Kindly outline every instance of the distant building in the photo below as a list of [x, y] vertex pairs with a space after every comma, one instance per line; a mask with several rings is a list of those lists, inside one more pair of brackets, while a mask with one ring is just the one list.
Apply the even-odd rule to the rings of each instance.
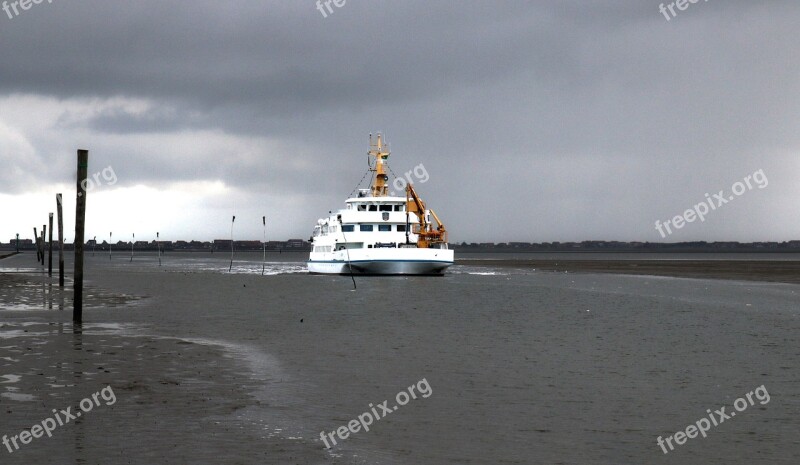
[[213, 249], [216, 250], [229, 250], [231, 249], [232, 241], [227, 239], [215, 239], [213, 242]]

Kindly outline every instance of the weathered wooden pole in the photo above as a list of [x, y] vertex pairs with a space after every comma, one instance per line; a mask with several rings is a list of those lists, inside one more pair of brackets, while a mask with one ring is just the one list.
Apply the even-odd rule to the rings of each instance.
[[64, 244], [62, 204], [62, 194], [58, 193], [56, 197], [57, 203], [57, 213], [58, 231], [59, 253], [59, 286], [63, 288], [64, 286]]
[[37, 254], [37, 264], [40, 260], [40, 252], [39, 235], [36, 227], [33, 228], [34, 232], [34, 238]]
[[52, 278], [53, 259], [52, 255], [53, 235], [53, 219], [54, 215], [51, 211], [49, 214], [49, 234], [48, 257], [48, 276]]
[[47, 227], [45, 223], [42, 228], [41, 237], [41, 248], [42, 252], [41, 257], [41, 265], [44, 266], [45, 264], [46, 241], [46, 231]]
[[88, 166], [88, 150], [78, 150], [77, 155], [78, 160], [77, 167], [77, 190], [76, 213], [76, 221], [74, 247], [75, 251], [74, 268], [74, 299], [73, 322], [76, 324], [82, 324], [82, 305], [83, 285], [84, 263], [84, 239], [85, 217], [87, 195], [86, 186]]

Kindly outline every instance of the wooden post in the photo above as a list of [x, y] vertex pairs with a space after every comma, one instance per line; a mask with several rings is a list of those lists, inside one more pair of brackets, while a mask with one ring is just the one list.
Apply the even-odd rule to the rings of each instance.
[[33, 228], [34, 232], [34, 238], [37, 254], [37, 264], [40, 260], [40, 252], [39, 235], [36, 227]]
[[41, 236], [41, 265], [44, 266], [45, 264], [46, 241], [46, 225], [43, 225]]
[[82, 305], [83, 285], [84, 263], [84, 239], [85, 217], [87, 194], [86, 188], [88, 165], [88, 150], [78, 150], [77, 155], [78, 160], [77, 167], [77, 190], [76, 213], [76, 222], [74, 246], [75, 251], [74, 268], [74, 299], [73, 322], [76, 324], [82, 324]]
[[58, 193], [56, 197], [57, 203], [57, 213], [58, 231], [59, 253], [59, 286], [63, 288], [64, 286], [64, 243], [62, 205], [62, 194]]
[[53, 259], [52, 255], [53, 235], [53, 219], [54, 215], [51, 211], [49, 214], [49, 234], [48, 257], [48, 276], [52, 278]]

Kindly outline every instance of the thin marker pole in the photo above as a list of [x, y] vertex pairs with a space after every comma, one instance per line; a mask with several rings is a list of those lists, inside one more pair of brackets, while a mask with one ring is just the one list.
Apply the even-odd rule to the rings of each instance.
[[130, 262], [132, 262], [134, 253], [134, 247], [135, 237], [135, 233], [132, 233], [132, 237], [131, 250]]
[[33, 227], [34, 233], [34, 239], [36, 248], [37, 256], [37, 264], [40, 260], [40, 252], [39, 235], [36, 227]]
[[160, 238], [160, 234], [161, 233], [157, 232], [157, 250], [158, 256], [159, 266], [161, 266], [161, 255]]
[[59, 287], [64, 287], [64, 243], [63, 224], [62, 201], [62, 193], [56, 194], [57, 206], [58, 238], [59, 244]]
[[84, 234], [85, 222], [86, 200], [87, 195], [86, 186], [88, 163], [88, 150], [78, 150], [77, 183], [76, 222], [74, 246], [75, 252], [74, 267], [75, 265], [74, 278], [74, 301], [73, 322], [78, 325], [82, 324], [82, 307], [84, 260]]
[[109, 260], [111, 260], [112, 256], [112, 243], [111, 245], [112, 237], [112, 232], [110, 232], [109, 235]]
[[42, 229], [41, 238], [41, 248], [42, 252], [41, 257], [41, 264], [43, 268], [45, 264], [46, 240], [46, 232], [47, 228], [46, 224], [44, 224]]
[[264, 232], [263, 233], [263, 239], [262, 244], [263, 248], [262, 269], [262, 275], [263, 277], [265, 271], [266, 249], [266, 218], [264, 215], [262, 218], [263, 228]]
[[48, 276], [52, 278], [53, 260], [52, 254], [53, 236], [53, 224], [54, 214], [49, 212], [49, 233], [48, 256]]
[[231, 231], [231, 259], [229, 269], [229, 273], [232, 269], [232, 266], [234, 254], [233, 233], [233, 227], [235, 220], [235, 214], [232, 218]]
[[92, 256], [96, 255], [95, 254], [96, 244], [96, 236], [94, 236], [93, 239], [93, 249]]
[[[344, 228], [342, 228], [342, 234], [345, 241], [345, 247], [347, 258], [348, 267], [350, 276], [354, 286], [354, 290], [358, 289], [357, 288], [356, 282], [354, 278], [349, 252], [349, 244], [347, 241], [346, 236], [344, 232]], [[339, 215], [339, 222], [341, 227], [341, 223], [342, 225], [341, 219], [341, 215]]]

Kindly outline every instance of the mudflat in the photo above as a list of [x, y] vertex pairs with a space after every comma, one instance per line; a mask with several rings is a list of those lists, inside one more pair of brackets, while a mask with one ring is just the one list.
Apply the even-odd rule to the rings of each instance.
[[800, 283], [800, 261], [756, 260], [609, 260], [574, 260], [512, 259], [508, 260], [498, 259], [477, 260], [476, 259], [456, 260], [459, 265], [528, 269], [544, 271], [579, 273], [604, 273], [634, 275], [644, 275], [691, 278], [792, 283]]
[[[231, 273], [228, 254], [172, 254], [159, 261], [155, 255], [87, 254], [83, 326], [71, 325], [71, 274], [64, 289], [35, 263], [35, 254], [25, 253], [0, 261], [0, 435], [19, 435], [52, 415], [110, 386], [118, 399], [113, 405], [103, 405], [12, 453], [1, 446], [2, 463], [374, 464], [394, 465], [417, 464], [556, 463], [607, 465], [638, 463], [741, 465], [756, 463], [795, 464], [800, 456], [796, 435], [800, 413], [792, 400], [800, 397], [796, 373], [800, 335], [797, 285], [732, 279], [688, 279], [589, 272], [549, 272], [503, 256], [476, 256], [476, 266], [457, 264], [444, 277], [357, 278], [357, 291], [348, 276], [310, 276], [302, 266], [307, 254], [273, 254], [263, 266], [260, 254], [237, 254]], [[759, 401], [720, 426], [665, 455], [657, 442], [696, 422], [708, 409], [733, 408], [735, 400], [761, 387], [772, 401]], [[386, 402], [390, 410], [369, 426], [327, 448], [320, 439]], [[424, 379], [433, 393], [400, 405], [399, 394]]]

